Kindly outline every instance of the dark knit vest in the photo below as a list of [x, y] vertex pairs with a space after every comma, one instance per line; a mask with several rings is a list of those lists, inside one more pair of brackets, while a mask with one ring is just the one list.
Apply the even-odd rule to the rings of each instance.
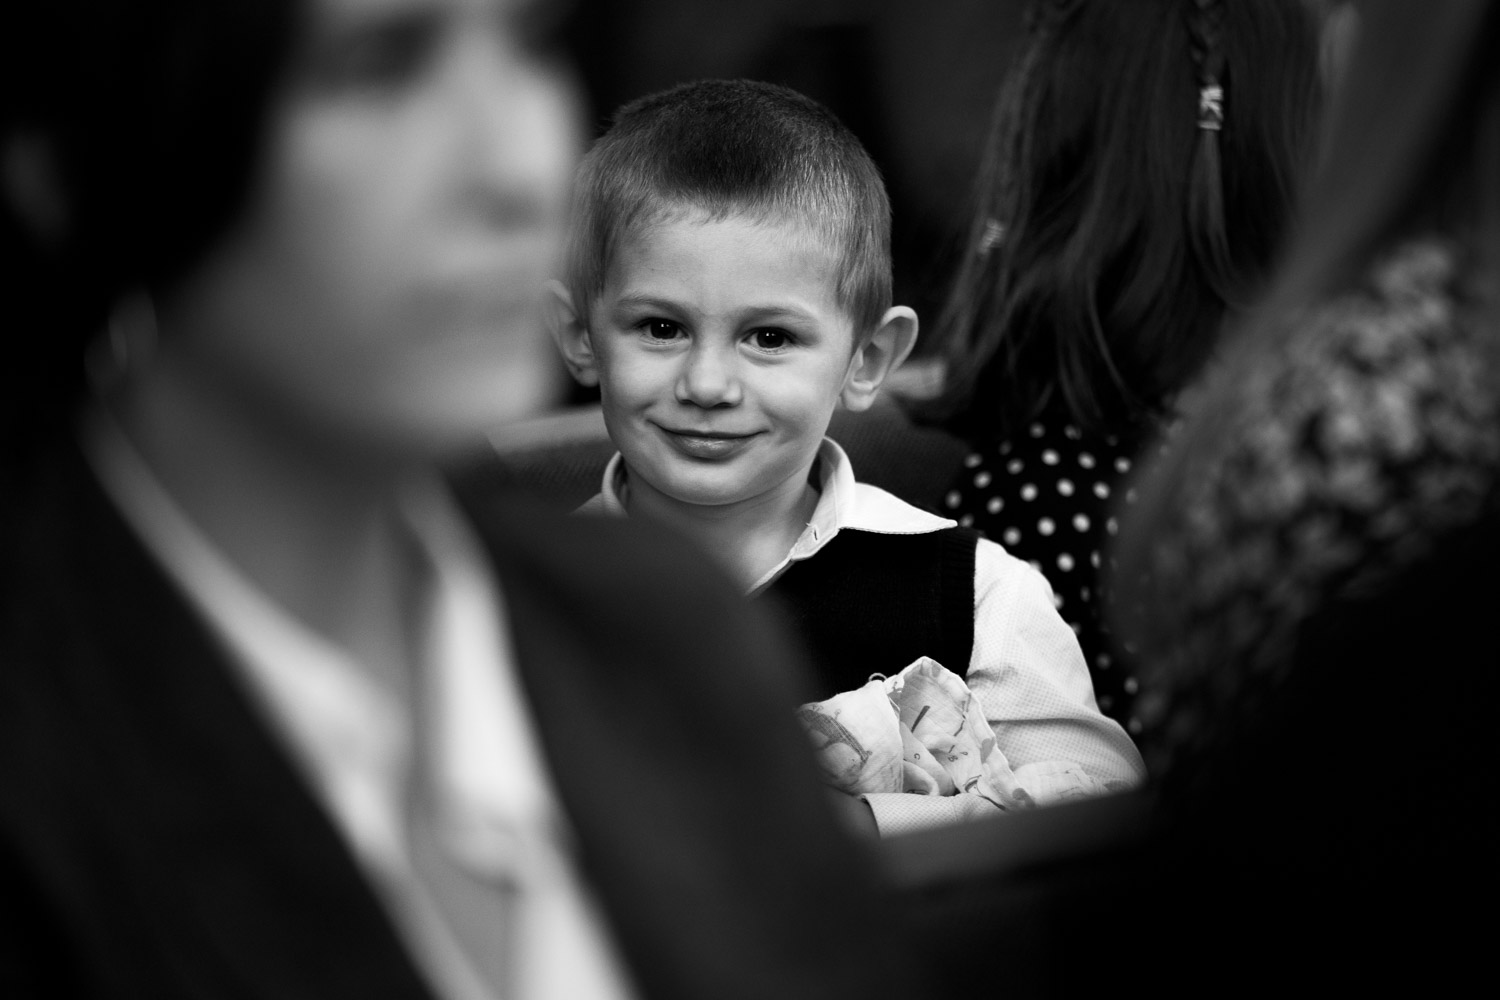
[[899, 535], [844, 529], [811, 558], [795, 563], [762, 593], [763, 599], [780, 604], [792, 620], [812, 657], [816, 675], [815, 700], [862, 686], [875, 672], [891, 676], [921, 656], [929, 656], [960, 677], [966, 676], [973, 646], [975, 554], [979, 533], [962, 527], [920, 534]]

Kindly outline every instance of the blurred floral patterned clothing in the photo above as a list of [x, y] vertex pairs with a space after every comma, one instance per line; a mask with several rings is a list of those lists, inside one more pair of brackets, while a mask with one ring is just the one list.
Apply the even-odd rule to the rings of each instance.
[[[1467, 281], [1457, 251], [1437, 240], [1411, 241], [1375, 264], [1357, 289], [1302, 313], [1269, 360], [1208, 400], [1201, 416], [1211, 432], [1184, 446], [1192, 458], [1164, 488], [1148, 561], [1150, 629], [1141, 636], [1149, 675], [1138, 712], [1148, 734], [1153, 773], [1172, 772], [1213, 746], [1224, 745], [1255, 718], [1297, 661], [1299, 633], [1329, 608], [1374, 598], [1451, 536], [1492, 512], [1500, 468], [1500, 384], [1493, 358], [1496, 333], [1473, 302], [1496, 300]], [[1371, 665], [1363, 684], [1388, 680]]]

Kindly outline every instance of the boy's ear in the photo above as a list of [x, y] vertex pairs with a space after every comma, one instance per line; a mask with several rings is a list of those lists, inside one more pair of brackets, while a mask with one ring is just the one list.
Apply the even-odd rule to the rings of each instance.
[[568, 371], [580, 385], [592, 387], [599, 384], [598, 368], [589, 333], [577, 309], [571, 292], [560, 281], [550, 280], [543, 287], [543, 310], [547, 327], [563, 358]]
[[840, 398], [846, 409], [856, 412], [866, 410], [873, 404], [884, 381], [907, 357], [915, 345], [918, 332], [918, 320], [914, 310], [905, 306], [895, 306], [886, 311], [874, 333], [865, 344], [855, 350]]

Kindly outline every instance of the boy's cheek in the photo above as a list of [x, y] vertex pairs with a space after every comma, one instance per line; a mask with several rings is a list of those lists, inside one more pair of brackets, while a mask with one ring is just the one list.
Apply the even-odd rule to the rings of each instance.
[[601, 335], [591, 334], [591, 342], [596, 366], [601, 382], [601, 389], [620, 380], [620, 373], [623, 367], [623, 355], [618, 334], [607, 329]]
[[597, 354], [601, 384], [606, 383], [618, 393], [637, 395], [661, 392], [663, 386], [670, 387], [673, 376], [670, 359], [658, 352], [615, 345], [608, 350]]

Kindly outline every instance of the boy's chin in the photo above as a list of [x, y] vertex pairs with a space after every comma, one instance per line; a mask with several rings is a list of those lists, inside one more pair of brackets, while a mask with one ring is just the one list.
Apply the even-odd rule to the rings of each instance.
[[643, 477], [630, 470], [629, 479], [633, 492], [651, 494], [661, 502], [679, 506], [711, 508], [726, 507], [752, 498], [758, 494], [753, 484], [702, 481], [680, 478], [665, 479]]
[[806, 482], [807, 469], [798, 470], [792, 463], [767, 464], [762, 456], [739, 455], [729, 461], [696, 463], [677, 456], [665, 456], [648, 452], [633, 463], [631, 452], [624, 452], [624, 462], [630, 491], [648, 503], [674, 507], [724, 508], [769, 497], [786, 489], [789, 482]]
[[677, 487], [669, 490], [658, 490], [664, 498], [681, 505], [694, 507], [713, 508], [727, 507], [752, 498], [756, 495], [752, 489], [738, 490], [729, 490], [710, 488]]

